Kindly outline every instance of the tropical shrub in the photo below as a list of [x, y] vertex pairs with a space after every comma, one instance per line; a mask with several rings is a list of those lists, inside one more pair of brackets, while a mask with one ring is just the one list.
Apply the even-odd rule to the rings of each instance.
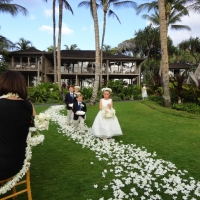
[[115, 93], [116, 95], [119, 94], [123, 93], [123, 87], [124, 89], [123, 81], [119, 80], [109, 80], [107, 83], [107, 87], [111, 88], [114, 95]]
[[91, 98], [92, 94], [92, 92], [93, 88], [89, 88], [83, 87], [80, 91], [80, 92], [83, 96], [85, 100], [87, 100]]
[[113, 92], [112, 91], [112, 96], [116, 96], [119, 97], [118, 100], [126, 100], [141, 99], [141, 88], [140, 86], [132, 85], [124, 86], [124, 82], [120, 80], [109, 80], [107, 83], [107, 87], [111, 88]]
[[148, 99], [156, 102], [160, 105], [163, 105], [163, 97], [162, 96], [152, 95], [148, 97]]
[[[194, 102], [198, 104], [200, 103], [200, 90], [195, 84], [191, 84], [183, 83], [182, 88], [181, 95], [182, 101], [182, 103], [184, 99], [184, 102], [191, 102], [195, 103]], [[176, 90], [178, 90], [173, 86], [175, 85], [170, 84], [170, 93], [172, 101], [172, 102], [177, 103], [178, 99], [178, 94]]]
[[51, 102], [55, 100], [57, 101], [61, 101], [62, 100], [60, 94], [58, 87], [58, 85], [54, 83], [44, 82], [46, 83], [41, 83], [36, 86], [29, 87], [28, 90], [28, 97], [31, 101], [35, 103], [37, 102], [42, 103]]
[[172, 108], [177, 110], [186, 111], [190, 113], [196, 114], [200, 114], [200, 106], [195, 103], [185, 103], [177, 104], [179, 103], [174, 103], [172, 106]]

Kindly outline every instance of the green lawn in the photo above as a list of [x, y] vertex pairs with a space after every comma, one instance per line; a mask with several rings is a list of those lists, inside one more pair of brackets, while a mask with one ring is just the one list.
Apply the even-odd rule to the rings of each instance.
[[[82, 146], [57, 131], [58, 126], [52, 123], [48, 131], [44, 131], [45, 137], [44, 145], [39, 145], [33, 148], [33, 156], [31, 162], [31, 183], [33, 200], [84, 200], [91, 199], [96, 200], [105, 197], [105, 200], [112, 196], [112, 189], [102, 190], [102, 187], [110, 182], [113, 177], [110, 173], [103, 179], [101, 174], [104, 169], [108, 168], [106, 161], [98, 161], [94, 152], [87, 148], [82, 148]], [[122, 144], [135, 144], [139, 147], [145, 146], [148, 152], [156, 152], [158, 158], [174, 163], [179, 170], [188, 170], [187, 178], [192, 177], [196, 180], [200, 180], [200, 175], [199, 171], [200, 161], [199, 157], [200, 153], [200, 132], [199, 134], [200, 125], [198, 116], [189, 115], [182, 113], [177, 114], [177, 112], [170, 109], [163, 109], [155, 104], [148, 106], [139, 101], [135, 102], [117, 102], [113, 104], [117, 111], [117, 116], [123, 132], [123, 136], [115, 138], [116, 142], [123, 141]], [[86, 123], [90, 128], [98, 111], [98, 105], [92, 107], [88, 107]], [[36, 106], [37, 113], [46, 110], [49, 106]], [[27, 197], [22, 195], [17, 198], [20, 200], [25, 200]], [[166, 200], [170, 199], [163, 194], [160, 195]], [[93, 184], [98, 184], [98, 188], [94, 189]], [[140, 199], [139, 196], [133, 199]], [[89, 164], [94, 161], [93, 165]]]

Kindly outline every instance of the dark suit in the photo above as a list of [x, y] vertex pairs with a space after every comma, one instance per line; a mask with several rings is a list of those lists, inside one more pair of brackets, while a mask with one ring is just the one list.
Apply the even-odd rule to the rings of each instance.
[[67, 93], [65, 97], [65, 101], [67, 109], [67, 110], [71, 110], [72, 108], [73, 107], [69, 107], [68, 104], [74, 103], [76, 99], [73, 94], [73, 99], [70, 94], [71, 93]]
[[[74, 114], [74, 118], [74, 120], [78, 120], [79, 115], [77, 115], [75, 114], [76, 112], [81, 110], [82, 111], [86, 112], [87, 110], [86, 104], [83, 102], [81, 102], [82, 105], [84, 105], [80, 108], [79, 109], [78, 102], [75, 102], [73, 105], [72, 110]], [[81, 118], [82, 116], [84, 120], [85, 116], [86, 115], [81, 115]]]

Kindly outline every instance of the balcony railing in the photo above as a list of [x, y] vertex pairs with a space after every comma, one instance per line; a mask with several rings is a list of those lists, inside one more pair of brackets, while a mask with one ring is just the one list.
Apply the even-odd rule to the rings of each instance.
[[[6, 63], [8, 64], [8, 68], [14, 70], [24, 70], [28, 71], [33, 70], [38, 70], [38, 63], [22, 63], [14, 62], [16, 63], [11, 64], [13, 63]], [[40, 68], [40, 65], [39, 66]]]
[[[102, 75], [106, 75], [108, 73], [109, 74], [122, 74], [120, 75], [128, 74], [132, 75], [133, 74], [139, 74], [139, 69], [133, 70], [125, 69], [127, 70], [121, 70], [119, 71], [115, 70], [111, 71], [109, 69], [107, 73], [106, 71], [103, 68], [102, 71]], [[71, 70], [66, 70], [62, 71], [61, 69], [61, 74], [90, 74], [94, 75], [95, 73], [95, 69], [87, 68], [89, 69], [85, 68], [81, 71], [81, 70], [77, 71], [73, 71], [70, 69]], [[54, 73], [54, 69], [52, 68], [48, 70], [47, 69], [47, 73]]]
[[[7, 63], [9, 69], [21, 71], [37, 71], [38, 69], [38, 63], [23, 63], [16, 62], [12, 63]], [[109, 67], [107, 71], [105, 67], [103, 68], [102, 69], [102, 75], [106, 75], [108, 74], [113, 75], [117, 74], [118, 75], [128, 75], [139, 74], [139, 68], [137, 68], [134, 70], [129, 68], [123, 69], [118, 68], [118, 70]], [[79, 68], [62, 68], [61, 66], [61, 74], [89, 74], [94, 75], [95, 73], [95, 69], [90, 67], [87, 68], [85, 67], [81, 69], [81, 67]], [[54, 74], [54, 70], [53, 67], [49, 66], [46, 66], [46, 73]], [[39, 70], [41, 70], [41, 64], [39, 64]]]

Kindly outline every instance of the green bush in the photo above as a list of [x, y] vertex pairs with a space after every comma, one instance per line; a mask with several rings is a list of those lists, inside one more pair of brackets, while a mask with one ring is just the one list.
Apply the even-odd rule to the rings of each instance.
[[179, 104], [175, 103], [172, 105], [172, 108], [177, 110], [186, 111], [190, 113], [196, 114], [200, 114], [200, 106], [195, 103], [183, 103]]
[[46, 82], [45, 83], [41, 83], [36, 86], [32, 86], [28, 88], [28, 98], [33, 102], [46, 103], [49, 99], [54, 100], [60, 101], [62, 100], [60, 94], [58, 87], [58, 84]]
[[118, 96], [113, 96], [111, 97], [113, 101], [121, 101], [122, 99]]
[[87, 99], [90, 99], [92, 95], [92, 92], [93, 88], [89, 88], [83, 87], [80, 91], [80, 92], [84, 97], [85, 101]]
[[158, 103], [160, 105], [161, 105], [163, 104], [163, 100], [162, 96], [161, 96], [152, 95], [148, 97], [148, 99]]
[[[28, 90], [28, 98], [34, 103], [50, 103], [48, 104], [63, 102], [65, 95], [70, 91], [66, 90], [68, 89], [62, 88], [62, 98], [58, 88], [58, 84], [46, 82], [45, 83], [41, 83], [36, 86], [29, 87]], [[113, 92], [111, 97], [113, 101], [130, 100], [137, 99], [141, 99], [141, 88], [140, 86], [132, 85], [124, 86], [122, 81], [119, 80], [115, 81], [111, 80], [108, 81], [108, 85], [106, 86], [111, 88]], [[93, 90], [93, 86], [88, 88], [84, 87], [80, 90], [80, 93], [84, 96], [84, 100], [87, 104], [89, 102], [92, 95]], [[99, 89], [97, 95], [96, 102], [100, 102], [99, 101], [102, 97], [102, 93], [101, 89]]]
[[51, 104], [63, 104], [65, 102], [63, 100], [49, 99], [46, 101], [46, 103]]

